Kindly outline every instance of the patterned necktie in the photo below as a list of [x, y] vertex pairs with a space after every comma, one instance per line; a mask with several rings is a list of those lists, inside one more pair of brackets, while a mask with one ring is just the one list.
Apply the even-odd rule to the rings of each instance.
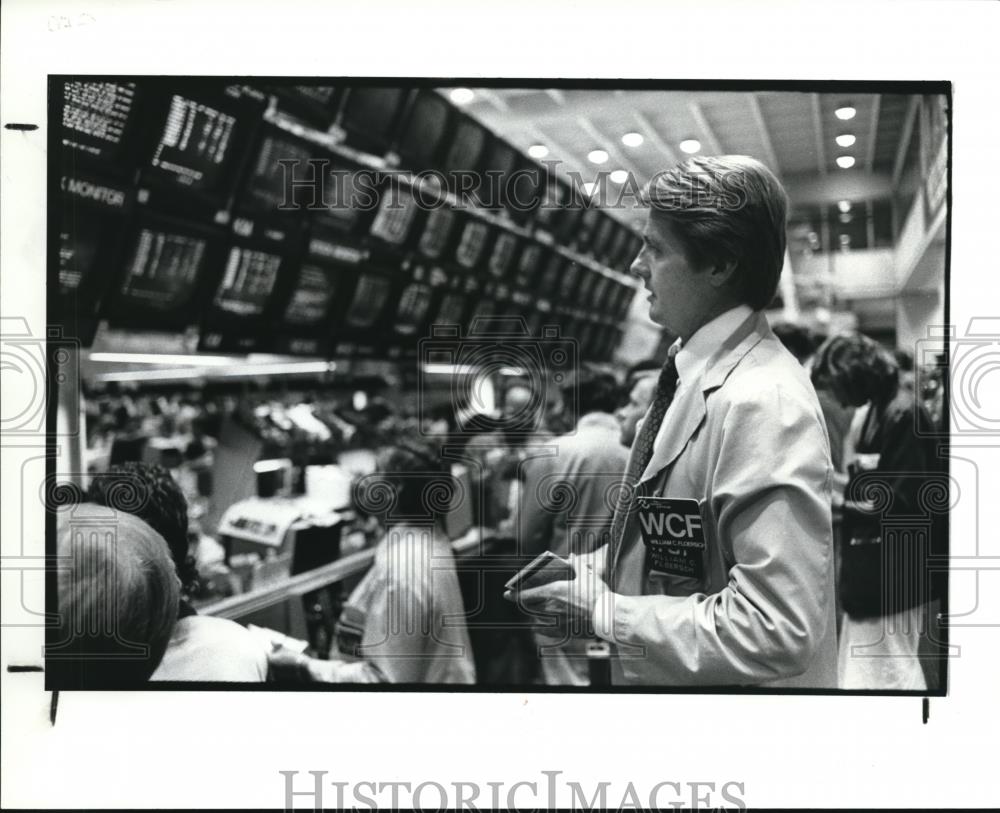
[[679, 346], [675, 345], [670, 348], [667, 360], [659, 376], [654, 397], [630, 452], [628, 463], [619, 493], [609, 537], [607, 577], [611, 577], [611, 566], [616, 552], [620, 546], [635, 487], [652, 457], [654, 443], [667, 410], [676, 392], [678, 381], [676, 358]]

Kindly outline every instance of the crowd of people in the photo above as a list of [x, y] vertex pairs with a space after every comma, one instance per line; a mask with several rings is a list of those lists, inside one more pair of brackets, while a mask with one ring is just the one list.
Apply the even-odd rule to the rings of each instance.
[[[421, 431], [386, 438], [375, 459], [381, 502], [368, 493], [365, 512], [379, 522], [380, 536], [371, 565], [342, 608], [329, 651], [306, 653], [263, 645], [240, 624], [196, 613], [190, 600], [199, 579], [191, 561], [186, 499], [168, 472], [154, 465], [122, 464], [94, 477], [84, 503], [60, 515], [57, 555], [72, 564], [59, 575], [60, 630], [49, 663], [69, 685], [134, 685], [147, 681], [239, 681], [434, 684], [476, 683], [478, 674], [465, 618], [478, 608], [466, 606], [444, 520], [446, 508], [427, 496], [459, 458], [472, 470], [479, 522], [512, 540], [518, 562], [548, 551], [569, 563], [571, 576], [505, 595], [535, 627], [531, 635], [539, 685], [594, 686], [593, 652], [608, 652], [612, 685], [737, 686], [920, 690], [937, 688], [940, 670], [933, 634], [943, 592], [931, 566], [947, 556], [946, 514], [926, 497], [928, 483], [948, 487], [936, 441], [941, 412], [914, 390], [912, 360], [857, 332], [826, 336], [793, 324], [770, 325], [762, 311], [773, 298], [784, 257], [785, 197], [777, 179], [753, 158], [691, 158], [661, 177], [647, 192], [649, 212], [641, 251], [631, 268], [648, 290], [651, 318], [677, 338], [664, 359], [648, 360], [619, 375], [585, 368], [562, 384], [562, 393], [540, 392], [532, 379], [506, 376], [496, 416], [454, 407], [429, 416]], [[737, 210], [710, 203], [736, 172], [747, 201]]]

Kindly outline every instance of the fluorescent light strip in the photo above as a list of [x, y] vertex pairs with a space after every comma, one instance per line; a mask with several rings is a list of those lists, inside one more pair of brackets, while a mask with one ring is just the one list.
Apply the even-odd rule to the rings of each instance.
[[478, 371], [478, 368], [470, 365], [457, 365], [438, 363], [430, 363], [422, 365], [425, 373], [432, 374], [442, 374], [446, 375], [453, 374], [457, 375], [466, 374], [472, 374]]
[[100, 374], [94, 377], [95, 382], [114, 382], [192, 379], [207, 377], [213, 378], [268, 375], [288, 375], [333, 372], [336, 368], [336, 362], [304, 362], [263, 365], [257, 364], [248, 364], [234, 365], [230, 369], [222, 370], [207, 368], [175, 368], [156, 370]]
[[89, 360], [94, 362], [107, 363], [167, 364], [191, 366], [222, 366], [234, 363], [234, 358], [225, 356], [202, 356], [194, 354], [178, 354], [126, 353], [104, 352], [90, 353]]

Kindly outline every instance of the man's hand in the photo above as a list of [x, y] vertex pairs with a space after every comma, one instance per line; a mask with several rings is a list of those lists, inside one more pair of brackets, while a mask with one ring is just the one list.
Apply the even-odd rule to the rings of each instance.
[[554, 614], [558, 617], [556, 626], [540, 626], [536, 629], [540, 634], [557, 638], [564, 638], [568, 636], [593, 636], [592, 616], [595, 604], [609, 590], [592, 567], [586, 566], [577, 561], [577, 578], [572, 580], [562, 580], [517, 592], [508, 590], [503, 596], [507, 599], [513, 601], [531, 614]]
[[307, 656], [276, 644], [273, 649], [268, 655], [268, 680], [273, 682], [288, 683], [310, 683], [315, 681], [310, 669], [310, 663], [312, 659]]

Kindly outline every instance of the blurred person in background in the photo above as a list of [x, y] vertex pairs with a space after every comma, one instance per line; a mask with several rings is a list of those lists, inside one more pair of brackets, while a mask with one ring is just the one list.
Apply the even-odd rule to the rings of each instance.
[[625, 448], [630, 448], [634, 441], [638, 423], [646, 413], [652, 401], [658, 375], [664, 363], [650, 359], [638, 363], [630, 368], [626, 380], [627, 399], [615, 412], [615, 416], [618, 421], [620, 429], [619, 441]]
[[[529, 559], [547, 550], [564, 558], [591, 553], [605, 544], [612, 517], [613, 491], [620, 482], [627, 463], [628, 451], [618, 441], [621, 429], [613, 413], [621, 398], [621, 388], [611, 374], [582, 371], [564, 387], [574, 393], [580, 416], [573, 430], [554, 439], [555, 456], [534, 457], [526, 462], [516, 527], [520, 551]], [[558, 644], [551, 638], [536, 633], [536, 642], [546, 685], [590, 685], [586, 646], [590, 638], [570, 637]], [[563, 400], [572, 400], [568, 393]]]
[[449, 468], [431, 444], [410, 438], [378, 450], [376, 473], [355, 492], [367, 513], [379, 515], [385, 533], [376, 548], [372, 565], [348, 599], [335, 626], [335, 651], [330, 651], [330, 660], [311, 658], [280, 647], [270, 654], [271, 677], [277, 682], [394, 683], [419, 684], [475, 683], [475, 664], [464, 619], [465, 609], [455, 567], [453, 550], [442, 526], [447, 500], [442, 499], [450, 482]]
[[913, 355], [909, 350], [898, 348], [893, 351], [893, 355], [899, 370], [899, 386], [912, 392], [915, 390], [915, 378], [914, 359]]
[[58, 622], [47, 647], [46, 670], [55, 689], [135, 688], [144, 684], [161, 663], [177, 619], [180, 585], [166, 542], [151, 526], [137, 517], [99, 505], [83, 503], [61, 512], [57, 521], [56, 549], [59, 559], [56, 566]]
[[[927, 435], [932, 422], [924, 407], [915, 401], [913, 391], [901, 385], [898, 363], [889, 351], [861, 333], [832, 336], [819, 350], [813, 368], [813, 378], [830, 387], [843, 406], [868, 408], [860, 433], [844, 503], [839, 592], [846, 615], [841, 624], [839, 668], [840, 688], [912, 690], [927, 690], [931, 668], [925, 673], [917, 653], [926, 630], [935, 582], [928, 582], [927, 555], [945, 540], [947, 515], [931, 510], [930, 539], [926, 551], [919, 546], [917, 533], [894, 533], [884, 527], [884, 520], [926, 516], [929, 511], [921, 496], [923, 487], [944, 470], [933, 438]], [[884, 496], [884, 505], [873, 503]]]
[[198, 584], [198, 573], [190, 553], [187, 504], [181, 490], [168, 471], [160, 466], [137, 463], [126, 463], [110, 467], [108, 472], [95, 476], [86, 495], [87, 501], [142, 518], [159, 534], [173, 563], [180, 586], [177, 616], [166, 651], [152, 679], [159, 681], [261, 682], [267, 678], [267, 651], [244, 627], [231, 620], [198, 615], [189, 601]]
[[499, 414], [494, 423], [494, 430], [470, 440], [465, 451], [474, 461], [475, 476], [481, 477], [484, 485], [481, 520], [486, 527], [498, 529], [502, 535], [513, 534], [512, 520], [518, 504], [522, 467], [526, 460], [539, 453], [538, 447], [550, 442], [554, 437], [547, 424], [547, 404], [560, 398], [553, 398], [541, 389], [538, 384], [527, 379], [512, 377], [505, 381]]

